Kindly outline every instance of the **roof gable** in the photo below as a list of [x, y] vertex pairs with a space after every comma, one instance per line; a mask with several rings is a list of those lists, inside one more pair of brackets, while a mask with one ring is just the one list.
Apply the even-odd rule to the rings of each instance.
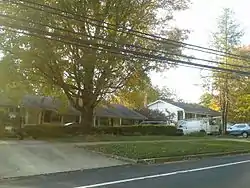
[[198, 104], [191, 103], [177, 102], [170, 100], [164, 100], [164, 101], [174, 105], [183, 109], [184, 109], [184, 111], [191, 113], [198, 113], [210, 115], [214, 116], [218, 116], [221, 114], [218, 112], [213, 110]]

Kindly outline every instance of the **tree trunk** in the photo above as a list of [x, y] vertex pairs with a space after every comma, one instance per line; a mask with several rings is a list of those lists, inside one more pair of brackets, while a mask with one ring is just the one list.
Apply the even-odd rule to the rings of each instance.
[[222, 136], [224, 134], [224, 130], [225, 116], [224, 115], [225, 113], [223, 108], [221, 112], [222, 120], [221, 128], [221, 132]]
[[94, 108], [90, 106], [84, 106], [81, 110], [81, 124], [83, 128], [83, 131], [86, 133], [88, 133], [93, 125], [93, 122]]
[[221, 128], [221, 132], [224, 136], [225, 132], [225, 93], [223, 87], [220, 92], [220, 99], [221, 111], [222, 123]]
[[226, 132], [228, 121], [228, 115], [230, 102], [229, 99], [229, 92], [228, 87], [227, 85], [226, 97], [225, 112], [225, 132]]

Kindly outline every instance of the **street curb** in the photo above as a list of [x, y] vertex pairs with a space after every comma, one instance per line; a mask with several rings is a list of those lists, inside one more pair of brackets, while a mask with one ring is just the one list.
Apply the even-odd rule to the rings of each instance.
[[192, 155], [177, 156], [169, 157], [153, 158], [145, 159], [141, 159], [137, 160], [137, 163], [140, 164], [154, 164], [159, 163], [174, 162], [190, 160], [196, 160], [205, 158], [210, 157], [228, 156], [232, 155], [245, 154], [250, 153], [250, 150], [242, 150], [240, 151], [227, 152], [213, 153], [200, 154]]
[[123, 161], [128, 162], [132, 164], [155, 164], [159, 163], [176, 162], [192, 160], [197, 160], [209, 157], [213, 157], [226, 156], [242, 154], [246, 154], [250, 153], [250, 150], [245, 150], [228, 152], [210, 153], [201, 154], [191, 155], [176, 156], [168, 157], [153, 158], [143, 159], [133, 159], [120, 156], [116, 155], [108, 154], [102, 152], [96, 151], [89, 149], [84, 148], [84, 149], [94, 153], [102, 155], [107, 157], [112, 158]]

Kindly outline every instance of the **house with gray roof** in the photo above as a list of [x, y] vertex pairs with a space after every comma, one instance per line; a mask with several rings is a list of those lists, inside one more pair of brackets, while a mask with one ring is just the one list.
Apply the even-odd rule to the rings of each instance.
[[212, 117], [218, 117], [221, 115], [220, 112], [215, 111], [211, 109], [204, 107], [198, 104], [187, 103], [181, 102], [177, 102], [170, 100], [158, 100], [148, 105], [148, 108], [152, 110], [158, 110], [166, 114], [167, 115], [169, 115], [169, 113], [174, 114], [175, 114], [174, 121], [176, 121], [176, 122], [180, 120], [197, 118]]
[[[24, 125], [50, 124], [59, 124], [63, 125], [70, 122], [81, 122], [81, 113], [70, 105], [65, 105], [58, 99], [52, 97], [46, 96], [27, 95], [22, 98], [20, 104], [16, 105], [10, 100], [0, 100], [0, 106], [7, 109], [11, 112], [19, 112], [22, 108], [22, 113], [24, 117]], [[140, 121], [148, 118], [122, 105], [116, 104], [110, 104], [108, 105], [99, 106], [94, 109], [94, 126], [98, 126], [105, 125], [111, 126], [120, 125], [127, 125], [135, 124]]]

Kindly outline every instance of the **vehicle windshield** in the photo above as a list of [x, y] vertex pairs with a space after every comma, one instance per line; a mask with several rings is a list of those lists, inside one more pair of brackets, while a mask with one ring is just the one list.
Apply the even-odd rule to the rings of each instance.
[[250, 188], [250, 138], [250, 95], [250, 24], [249, 17], [250, 1], [244, 0], [211, 1], [205, 0], [0, 0], [0, 188], [96, 188], [100, 187], [147, 188]]

